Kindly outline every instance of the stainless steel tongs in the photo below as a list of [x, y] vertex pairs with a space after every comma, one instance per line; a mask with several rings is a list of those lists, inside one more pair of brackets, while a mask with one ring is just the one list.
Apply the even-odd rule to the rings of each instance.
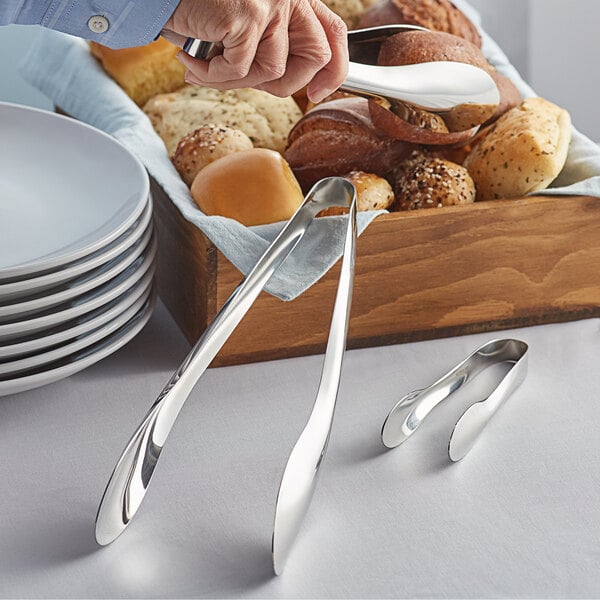
[[[348, 75], [341, 88], [354, 93], [377, 96], [407, 103], [419, 108], [433, 112], [446, 112], [464, 105], [498, 106], [500, 99], [498, 88], [490, 75], [480, 68], [467, 64], [449, 61], [424, 63], [400, 66], [380, 66], [358, 62], [352, 59], [361, 55], [367, 47], [379, 44], [387, 37], [406, 31], [427, 29], [418, 26], [398, 24], [356, 30], [348, 32], [348, 41], [351, 59], [349, 64]], [[220, 52], [219, 45], [189, 37], [183, 45], [183, 50], [195, 58], [209, 59]]]
[[[188, 396], [201, 376], [254, 302], [270, 278], [299, 243], [316, 215], [326, 208], [340, 205], [349, 207], [342, 266], [322, 375], [315, 405], [335, 406], [346, 340], [352, 291], [357, 230], [356, 223], [356, 190], [348, 180], [336, 177], [320, 180], [308, 194], [304, 202], [258, 261], [252, 270], [231, 295], [202, 336], [169, 381], [127, 444], [111, 476], [101, 501], [96, 519], [96, 539], [101, 546], [111, 543], [123, 532], [143, 501], [158, 460], [175, 421]], [[301, 468], [305, 471], [312, 468], [314, 476], [319, 466], [312, 465], [312, 452], [300, 458]], [[278, 502], [289, 506], [290, 501], [282, 484]], [[296, 526], [303, 514], [293, 514], [292, 525]], [[319, 445], [317, 452], [321, 453], [325, 450]]]

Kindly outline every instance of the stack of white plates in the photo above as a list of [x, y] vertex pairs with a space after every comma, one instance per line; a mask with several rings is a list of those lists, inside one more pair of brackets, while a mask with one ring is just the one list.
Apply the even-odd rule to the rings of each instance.
[[140, 162], [110, 136], [77, 121], [44, 111], [0, 102], [0, 320], [0, 396], [35, 388], [78, 372], [115, 351], [134, 337], [149, 319], [154, 303], [152, 284], [156, 251], [148, 176]]

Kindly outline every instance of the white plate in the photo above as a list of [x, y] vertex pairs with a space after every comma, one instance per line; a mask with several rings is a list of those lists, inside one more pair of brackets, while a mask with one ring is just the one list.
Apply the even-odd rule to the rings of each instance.
[[5, 283], [0, 283], [0, 302], [7, 302], [26, 297], [26, 296], [47, 290], [70, 280], [104, 264], [121, 254], [134, 244], [144, 232], [151, 220], [152, 212], [151, 196], [147, 201], [147, 205], [143, 213], [132, 227], [115, 241], [94, 253], [70, 264], [60, 270], [36, 277]]
[[141, 297], [148, 294], [152, 284], [153, 272], [149, 270], [137, 284], [109, 304], [45, 332], [41, 337], [37, 334], [22, 337], [8, 345], [0, 345], [0, 360], [13, 360], [18, 357], [35, 353], [58, 345], [90, 332], [104, 325], [126, 310]]
[[86, 348], [102, 340], [115, 332], [131, 320], [142, 308], [147, 302], [153, 289], [149, 289], [146, 294], [142, 295], [133, 305], [107, 324], [89, 333], [80, 336], [66, 344], [45, 352], [16, 360], [7, 362], [0, 362], [0, 377], [13, 377], [22, 372], [40, 367], [59, 360]]
[[13, 323], [0, 324], [0, 342], [16, 339], [22, 336], [46, 330], [60, 324], [96, 309], [115, 299], [138, 282], [149, 269], [154, 270], [154, 260], [156, 253], [156, 242], [154, 239], [147, 253], [138, 258], [131, 266], [113, 280], [95, 290], [48, 311], [44, 314], [31, 319]]
[[29, 390], [49, 384], [74, 374], [84, 369], [115, 352], [136, 336], [150, 319], [154, 306], [154, 295], [152, 295], [147, 305], [128, 323], [107, 338], [88, 348], [63, 359], [51, 365], [27, 372], [18, 377], [6, 378], [0, 378], [0, 397]]
[[30, 318], [37, 313], [51, 308], [83, 294], [98, 287], [114, 278], [127, 268], [146, 250], [153, 233], [153, 229], [151, 225], [139, 240], [123, 254], [102, 266], [71, 281], [49, 294], [42, 294], [14, 304], [3, 304], [0, 300], [0, 323], [13, 322], [17, 320], [22, 320], [26, 317]]
[[81, 258], [101, 248], [117, 238], [132, 225], [144, 208], [149, 191], [149, 178], [142, 164], [114, 138], [90, 126], [73, 119], [42, 110], [0, 102], [0, 129], [2, 141], [0, 150], [0, 280], [41, 272]]

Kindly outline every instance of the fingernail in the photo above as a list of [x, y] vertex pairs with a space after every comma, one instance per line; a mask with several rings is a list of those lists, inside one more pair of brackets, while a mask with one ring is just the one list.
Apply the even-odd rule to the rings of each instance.
[[316, 90], [307, 91], [307, 95], [309, 99], [312, 103], [317, 104], [321, 102], [330, 94], [330, 90], [321, 89], [317, 88]]

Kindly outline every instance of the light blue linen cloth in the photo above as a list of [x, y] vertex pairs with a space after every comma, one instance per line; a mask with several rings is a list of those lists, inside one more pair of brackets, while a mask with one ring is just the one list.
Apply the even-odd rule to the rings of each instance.
[[[282, 223], [248, 228], [231, 219], [204, 215], [195, 205], [186, 186], [180, 178], [170, 161], [164, 145], [145, 115], [102, 69], [91, 55], [86, 42], [54, 31], [43, 30], [23, 61], [21, 72], [25, 79], [44, 93], [59, 107], [74, 117], [112, 135], [140, 159], [154, 179], [159, 183], [185, 218], [196, 225], [242, 273], [247, 274], [282, 227]], [[293, 300], [320, 279], [339, 258], [342, 252], [345, 227], [344, 216], [315, 220], [298, 247], [271, 279], [265, 290], [284, 300]], [[600, 148], [574, 129], [568, 162], [561, 175], [546, 194], [565, 195], [591, 195], [600, 197]], [[536, 95], [522, 79], [495, 42], [483, 31], [483, 51], [492, 64], [515, 82], [524, 97]], [[380, 212], [359, 213], [359, 233], [363, 231]], [[456, 4], [479, 25], [479, 14], [465, 1], [455, 0]]]

